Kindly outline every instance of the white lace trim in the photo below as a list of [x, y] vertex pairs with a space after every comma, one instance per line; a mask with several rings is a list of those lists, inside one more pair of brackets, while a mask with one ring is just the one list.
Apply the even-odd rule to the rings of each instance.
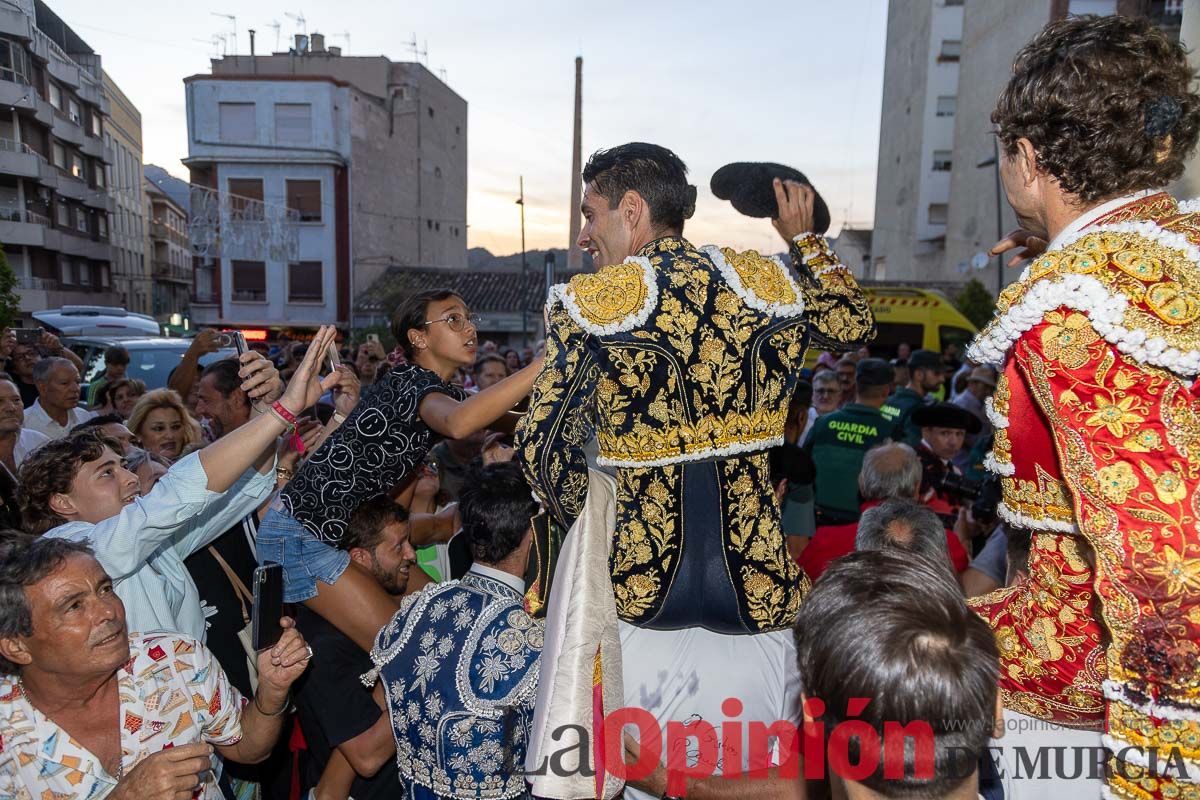
[[1002, 500], [997, 506], [997, 515], [1013, 526], [1035, 532], [1044, 531], [1049, 531], [1067, 533], [1078, 533], [1079, 529], [1075, 523], [1043, 518], [1034, 518], [1012, 509]]
[[992, 322], [969, 347], [968, 356], [971, 360], [1001, 368], [1008, 350], [1022, 335], [1040, 323], [1049, 311], [1064, 307], [1084, 313], [1097, 333], [1121, 352], [1135, 361], [1164, 368], [1178, 375], [1191, 377], [1200, 374], [1200, 351], [1190, 350], [1185, 352], [1171, 346], [1161, 337], [1149, 337], [1144, 330], [1126, 328], [1121, 324], [1129, 301], [1122, 295], [1109, 292], [1098, 279], [1085, 275], [1068, 274], [1057, 280], [1045, 279], [1031, 285], [1022, 300]]
[[1001, 462], [996, 459], [993, 451], [988, 451], [985, 455], [983, 462], [984, 469], [995, 474], [1005, 477], [1010, 477], [1015, 474], [1015, 465], [1010, 462]]
[[[1166, 778], [1178, 783], [1195, 784], [1200, 783], [1200, 763], [1182, 758], [1169, 759], [1170, 748], [1162, 748], [1155, 759], [1156, 769], [1153, 771], [1157, 777]], [[1149, 770], [1151, 766], [1146, 750], [1132, 743], [1111, 734], [1103, 734], [1101, 743], [1118, 758], [1128, 763], [1137, 765]]]
[[1007, 429], [1010, 424], [1008, 417], [996, 410], [994, 406], [994, 397], [990, 396], [985, 399], [984, 406], [985, 412], [994, 429]]
[[1200, 198], [1182, 201], [1178, 204], [1178, 210], [1180, 214], [1200, 212]]
[[1160, 705], [1151, 700], [1145, 701], [1136, 700], [1129, 696], [1122, 684], [1110, 679], [1103, 682], [1103, 692], [1106, 699], [1118, 701], [1146, 715], [1162, 719], [1200, 721], [1200, 710], [1183, 709], [1170, 705]]
[[780, 435], [767, 438], [741, 442], [719, 447], [711, 447], [696, 451], [649, 460], [620, 459], [607, 457], [603, 455], [597, 457], [597, 465], [624, 468], [639, 468], [658, 467], [717, 458], [721, 458], [764, 450], [784, 444], [784, 437]]
[[622, 262], [628, 264], [639, 264], [642, 268], [644, 281], [647, 291], [646, 297], [642, 307], [625, 318], [603, 326], [597, 325], [586, 318], [577, 303], [569, 284], [557, 284], [550, 289], [548, 301], [552, 304], [556, 300], [560, 300], [570, 315], [584, 330], [598, 337], [608, 336], [632, 330], [645, 324], [658, 302], [658, 293], [657, 278], [648, 258], [643, 256], [629, 256]]
[[761, 298], [750, 288], [745, 286], [736, 270], [730, 265], [719, 247], [712, 245], [706, 245], [700, 249], [707, 255], [736, 294], [752, 308], [775, 317], [793, 317], [802, 315], [805, 309], [800, 289], [793, 279], [789, 270], [783, 267], [780, 261], [773, 259], [768, 259], [780, 267], [784, 278], [796, 297], [796, 303], [769, 302]]

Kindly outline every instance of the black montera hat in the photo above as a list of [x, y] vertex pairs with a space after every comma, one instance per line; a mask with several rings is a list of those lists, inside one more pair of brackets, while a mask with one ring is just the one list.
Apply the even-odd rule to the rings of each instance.
[[951, 403], [939, 402], [929, 405], [920, 407], [913, 411], [911, 419], [918, 428], [931, 427], [936, 427], [965, 430], [969, 434], [975, 434], [980, 432], [982, 428], [982, 423], [977, 417], [965, 409]]
[[779, 214], [773, 184], [773, 179], [793, 180], [814, 189], [814, 233], [823, 234], [828, 230], [831, 220], [828, 206], [803, 173], [786, 165], [769, 162], [735, 162], [723, 166], [714, 173], [710, 182], [711, 192], [720, 199], [729, 200], [737, 211], [748, 216], [762, 218], [775, 218]]

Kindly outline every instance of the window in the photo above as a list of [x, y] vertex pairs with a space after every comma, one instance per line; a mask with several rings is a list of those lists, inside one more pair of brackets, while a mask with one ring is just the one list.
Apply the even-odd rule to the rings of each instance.
[[964, 5], [964, 0], [945, 0], [945, 7], [960, 7]]
[[102, 136], [102, 128], [101, 115], [93, 110], [90, 115], [91, 119], [91, 134], [98, 138]]
[[87, 212], [82, 208], [76, 208], [76, 221], [75, 226], [77, 231], [85, 234], [89, 233], [89, 228], [87, 216]]
[[1068, 14], [1073, 15], [1080, 15], [1093, 14], [1101, 16], [1113, 15], [1117, 13], [1117, 8], [1118, 4], [1117, 0], [1069, 0], [1068, 5]]
[[70, 209], [66, 204], [59, 202], [56, 206], [56, 222], [57, 226], [62, 228], [69, 227], [70, 223]]
[[280, 144], [310, 144], [312, 140], [312, 117], [310, 104], [288, 104], [278, 103], [274, 107], [276, 142]]
[[66, 151], [63, 145], [56, 142], [52, 146], [52, 158], [54, 166], [64, 170], [67, 168]]
[[877, 335], [870, 345], [872, 353], [882, 358], [895, 358], [900, 343], [906, 343], [915, 349], [921, 347], [924, 341], [924, 325], [917, 323], [898, 323], [876, 322]]
[[108, 238], [108, 227], [107, 214], [102, 213], [97, 216], [98, 230], [99, 237]]
[[263, 212], [263, 179], [238, 179], [232, 178], [228, 180], [229, 210], [236, 221], [262, 221], [264, 217]]
[[71, 153], [71, 175], [82, 180], [85, 180], [84, 161], [82, 156], [76, 153]]
[[928, 210], [928, 224], [933, 225], [943, 225], [947, 224], [948, 208], [947, 204], [943, 203], [934, 203], [929, 205]]
[[320, 180], [286, 180], [287, 208], [299, 211], [300, 221], [305, 222], [319, 222], [322, 218], [321, 185]]
[[82, 125], [82, 119], [80, 107], [77, 101], [73, 98], [67, 97], [67, 110], [68, 116], [72, 122]]
[[78, 282], [80, 286], [91, 286], [91, 266], [86, 262], [82, 261], [77, 264]]
[[936, 116], [941, 117], [954, 117], [956, 110], [956, 96], [951, 95], [947, 96], [938, 96], [936, 103]]
[[252, 302], [266, 302], [265, 272], [265, 263], [260, 261], [247, 261], [235, 260], [231, 262], [232, 274], [232, 297], [233, 301]]
[[221, 141], [234, 142], [251, 142], [256, 140], [255, 103], [219, 103], [219, 136]]
[[941, 46], [941, 50], [938, 57], [938, 61], [947, 62], [957, 62], [961, 54], [961, 40], [951, 40], [947, 39], [942, 41]]
[[32, 72], [29, 55], [23, 44], [0, 36], [0, 79], [25, 85], [29, 85]]
[[946, 150], [933, 150], [932, 167], [933, 171], [950, 171], [952, 163], [952, 151]]
[[65, 285], [74, 285], [75, 281], [74, 268], [74, 263], [65, 257], [60, 259], [60, 276], [61, 282]]
[[322, 283], [322, 261], [303, 261], [296, 263], [288, 264], [288, 302], [322, 302], [323, 298]]
[[98, 188], [105, 188], [105, 174], [103, 165], [100, 163], [94, 163], [93, 167], [95, 176], [95, 183]]
[[59, 110], [63, 110], [63, 99], [61, 89], [57, 84], [50, 82], [49, 85], [49, 101], [53, 107]]
[[107, 264], [101, 264], [100, 269], [100, 277], [101, 287], [106, 289], [110, 287], [110, 266]]

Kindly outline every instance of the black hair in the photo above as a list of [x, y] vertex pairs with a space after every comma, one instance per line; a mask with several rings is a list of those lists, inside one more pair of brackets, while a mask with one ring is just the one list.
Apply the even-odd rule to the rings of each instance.
[[400, 304], [392, 315], [391, 332], [408, 359], [413, 359], [415, 352], [412, 344], [406, 333], [412, 329], [424, 330], [424, 325], [429, 304], [453, 298], [463, 299], [456, 291], [445, 288], [436, 288], [413, 295]]
[[[32, 611], [25, 590], [55, 571], [67, 559], [75, 554], [93, 555], [92, 549], [85, 543], [55, 537], [27, 538], [6, 531], [0, 542], [0, 639], [12, 639], [33, 634]], [[20, 666], [0, 655], [0, 673], [15, 674], [20, 673]]]
[[489, 363], [497, 363], [504, 367], [507, 372], [508, 368], [506, 358], [496, 353], [490, 353], [478, 358], [472, 368], [472, 374], [477, 375], [481, 372], [485, 365]]
[[200, 375], [201, 379], [212, 375], [214, 387], [222, 397], [228, 398], [241, 387], [242, 380], [239, 374], [241, 367], [240, 363], [236, 358], [230, 357], [213, 362], [203, 369]]
[[463, 530], [475, 561], [494, 564], [503, 561], [519, 546], [539, 508], [519, 465], [510, 461], [485, 466], [473, 465], [469, 470], [459, 495], [459, 507]]
[[[794, 628], [802, 686], [814, 717], [822, 722], [826, 736], [849, 717], [848, 708], [857, 710], [856, 699], [869, 698], [869, 704], [853, 717], [866, 723], [877, 732], [878, 754], [864, 757], [861, 738], [850, 737], [847, 747], [850, 764], [877, 763], [875, 771], [860, 782], [863, 786], [886, 797], [943, 797], [972, 775], [994, 729], [999, 675], [998, 649], [990, 627], [968, 607], [950, 571], [911, 553], [882, 550], [852, 553], [834, 562], [816, 583], [801, 608]], [[902, 741], [904, 775], [884, 779], [884, 721], [904, 726], [914, 723], [928, 723], [933, 733], [933, 776], [920, 778], [914, 774], [922, 738], [909, 735]], [[888, 725], [890, 738], [903, 735]]]
[[130, 362], [130, 355], [127, 349], [119, 345], [114, 345], [107, 348], [104, 352], [104, 356], [106, 364], [121, 364], [128, 365]]
[[687, 182], [687, 168], [683, 161], [669, 149], [653, 144], [634, 142], [599, 151], [592, 154], [583, 170], [583, 181], [594, 185], [596, 191], [608, 201], [610, 209], [615, 209], [627, 191], [636, 191], [648, 205], [652, 224], [681, 231], [685, 220], [695, 212], [696, 189]]
[[105, 425], [112, 424], [118, 424], [125, 425], [126, 421], [120, 414], [114, 413], [99, 415], [76, 425], [69, 431], [72, 433], [94, 427], [99, 428]]
[[345, 534], [339, 543], [338, 548], [345, 551], [358, 547], [372, 552], [382, 538], [383, 530], [390, 524], [407, 522], [409, 518], [407, 510], [387, 496], [379, 495], [364, 501], [352, 514]]

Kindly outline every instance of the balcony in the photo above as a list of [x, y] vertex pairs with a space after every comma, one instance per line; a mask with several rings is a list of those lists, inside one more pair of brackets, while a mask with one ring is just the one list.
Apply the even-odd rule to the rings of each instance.
[[59, 112], [54, 115], [51, 128], [54, 135], [66, 142], [82, 147], [85, 140], [85, 135], [80, 121], [74, 118], [69, 117], [66, 112]]
[[0, 174], [35, 179], [39, 178], [41, 156], [24, 143], [0, 138]]
[[93, 136], [85, 135], [82, 143], [81, 150], [83, 154], [93, 158], [99, 159], [111, 164], [114, 160], [111, 148], [105, 147], [103, 140]]
[[34, 212], [17, 210], [0, 210], [0, 243], [6, 246], [21, 246], [44, 247], [46, 230], [50, 220]]
[[6, 0], [0, 0], [0, 33], [24, 40], [33, 40], [33, 31], [30, 18], [19, 8]]
[[215, 306], [218, 304], [218, 296], [213, 292], [192, 292], [190, 296], [190, 305]]
[[155, 259], [152, 263], [152, 274], [155, 279], [176, 283], [192, 285], [192, 271], [189, 267], [184, 267], [172, 264], [170, 262]]

